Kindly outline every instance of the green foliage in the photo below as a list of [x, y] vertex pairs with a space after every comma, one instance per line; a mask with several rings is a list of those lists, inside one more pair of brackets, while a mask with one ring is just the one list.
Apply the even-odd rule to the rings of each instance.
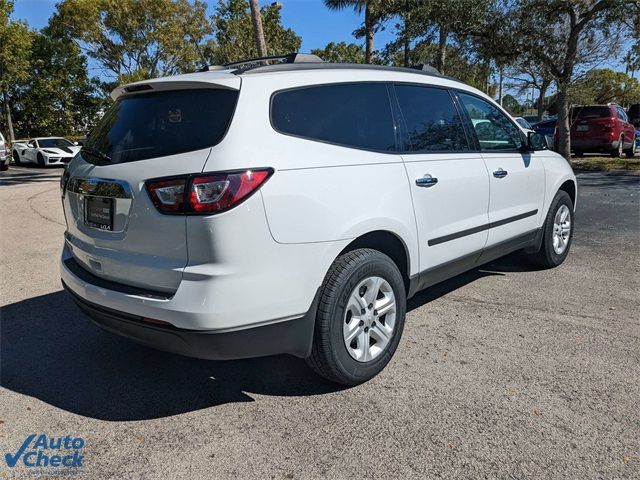
[[[222, 64], [258, 56], [254, 38], [251, 16], [248, 3], [244, 0], [220, 0], [216, 12], [212, 19], [215, 30], [215, 40], [207, 43], [203, 50], [210, 62], [214, 64]], [[281, 55], [298, 51], [303, 40], [290, 28], [285, 28], [282, 24], [279, 4], [274, 3], [261, 9], [262, 21], [267, 47], [268, 55]]]
[[120, 83], [179, 73], [185, 70], [194, 70], [199, 58], [194, 43], [199, 42], [211, 31], [211, 25], [206, 16], [206, 4], [199, 0], [192, 3], [188, 0], [62, 0], [57, 7], [57, 12], [50, 22], [55, 34], [73, 39], [89, 56], [95, 60]]
[[524, 110], [522, 105], [518, 101], [516, 98], [509, 94], [505, 94], [503, 98], [502, 106], [511, 114], [515, 116], [519, 116], [523, 114]]
[[569, 91], [569, 102], [572, 104], [595, 104], [616, 103], [625, 106], [635, 103], [640, 103], [640, 83], [636, 78], [630, 77], [626, 74], [622, 72], [615, 72], [609, 69], [597, 69], [589, 72], [572, 86]]
[[13, 10], [13, 2], [6, 0], [0, 0], [0, 91], [5, 92], [15, 87], [25, 80], [29, 74], [29, 56], [32, 40], [33, 42], [33, 34], [24, 23], [10, 20], [9, 16]]
[[11, 113], [13, 100], [21, 86], [29, 78], [30, 68], [30, 53], [34, 35], [24, 23], [10, 20], [10, 16], [13, 10], [13, 2], [9, 0], [0, 0], [0, 101], [3, 107], [0, 111], [0, 129], [6, 136], [10, 138]]
[[16, 132], [18, 136], [73, 135], [82, 135], [95, 123], [99, 111], [105, 107], [106, 99], [100, 94], [99, 81], [89, 79], [86, 60], [75, 43], [66, 38], [53, 37], [49, 29], [45, 28], [41, 33], [35, 35], [30, 56], [30, 74], [26, 81], [22, 83], [19, 93], [15, 98], [14, 108]]
[[315, 49], [311, 51], [311, 53], [317, 55], [326, 62], [339, 63], [365, 63], [365, 51], [359, 46], [352, 43], [348, 44], [345, 42], [334, 43], [336, 42], [330, 42], [322, 49]]

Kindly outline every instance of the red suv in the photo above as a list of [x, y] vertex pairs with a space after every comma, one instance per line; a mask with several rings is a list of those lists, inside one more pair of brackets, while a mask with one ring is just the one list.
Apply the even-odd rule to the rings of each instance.
[[572, 107], [570, 112], [571, 124], [571, 147], [577, 157], [586, 152], [602, 152], [609, 153], [615, 157], [620, 157], [624, 153], [629, 157], [633, 157], [636, 148], [635, 139], [635, 128], [630, 122], [623, 108], [616, 104], [577, 106]]

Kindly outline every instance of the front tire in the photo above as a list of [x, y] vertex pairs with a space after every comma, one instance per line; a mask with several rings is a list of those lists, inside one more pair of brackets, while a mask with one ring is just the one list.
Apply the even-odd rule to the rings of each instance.
[[563, 263], [569, 252], [573, 236], [574, 215], [573, 208], [573, 203], [567, 192], [560, 190], [557, 193], [552, 202], [543, 226], [543, 237], [541, 246], [539, 251], [532, 254], [531, 259], [537, 265], [543, 268], [552, 268], [558, 266]]
[[351, 386], [366, 382], [383, 370], [394, 354], [402, 334], [406, 312], [406, 293], [403, 278], [396, 264], [389, 257], [378, 251], [364, 248], [347, 252], [336, 259], [329, 270], [322, 285], [315, 327], [312, 351], [307, 363], [315, 372], [333, 382]]
[[18, 152], [14, 151], [13, 154], [13, 159], [14, 163], [18, 166], [22, 165], [20, 164], [22, 163], [19, 155]]
[[37, 160], [38, 166], [43, 167], [45, 166], [45, 163], [43, 155], [39, 152], [38, 152], [37, 156]]

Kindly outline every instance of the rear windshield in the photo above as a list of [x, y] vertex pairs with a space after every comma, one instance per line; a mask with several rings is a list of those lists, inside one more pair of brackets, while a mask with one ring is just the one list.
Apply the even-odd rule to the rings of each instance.
[[215, 145], [221, 141], [230, 123], [238, 95], [237, 91], [225, 89], [188, 89], [186, 90], [166, 91], [121, 98], [108, 110], [95, 128], [91, 131], [82, 150], [82, 157], [91, 163], [108, 164], [129, 162], [177, 154], [206, 148]]
[[586, 106], [584, 107], [573, 107], [571, 115], [572, 119], [578, 119], [601, 118], [607, 118], [613, 116], [608, 106]]

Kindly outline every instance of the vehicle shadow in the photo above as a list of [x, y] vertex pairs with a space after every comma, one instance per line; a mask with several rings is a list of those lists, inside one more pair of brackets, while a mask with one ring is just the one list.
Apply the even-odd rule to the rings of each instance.
[[[147, 348], [101, 330], [79, 311], [69, 296], [63, 290], [28, 299], [2, 307], [0, 330], [0, 385], [12, 391], [34, 397], [56, 407], [82, 416], [111, 421], [129, 421], [162, 418], [228, 403], [254, 401], [250, 394], [285, 396], [301, 396], [325, 394], [344, 388], [324, 380], [313, 373], [301, 359], [284, 356], [232, 361], [207, 361], [174, 355]], [[487, 275], [501, 275], [501, 271], [512, 271], [507, 258], [490, 269], [477, 269], [436, 286], [419, 294], [410, 301], [410, 309], [414, 309]]]

